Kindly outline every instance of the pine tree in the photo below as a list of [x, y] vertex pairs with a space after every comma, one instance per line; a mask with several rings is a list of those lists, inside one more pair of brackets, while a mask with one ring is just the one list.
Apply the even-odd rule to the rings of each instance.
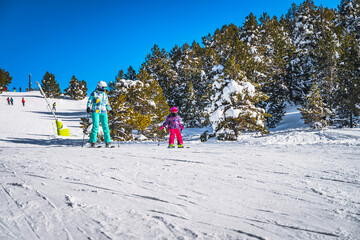
[[360, 53], [359, 44], [354, 33], [351, 34], [346, 32], [342, 40], [341, 39], [340, 54], [340, 58], [338, 63], [336, 96], [337, 102], [336, 101], [337, 123], [340, 126], [348, 126], [353, 127], [353, 115], [359, 116], [360, 112]]
[[115, 114], [109, 117], [109, 126], [111, 133], [112, 138], [122, 141], [134, 140], [134, 136], [132, 133], [135, 128], [135, 123], [137, 119], [135, 119], [136, 111], [134, 110], [134, 106], [132, 97], [137, 95], [136, 92], [137, 88], [136, 85], [137, 83], [131, 80], [125, 80], [123, 79], [118, 81], [111, 95], [109, 93], [109, 100], [115, 113]]
[[115, 78], [115, 82], [119, 82], [120, 80], [124, 79], [124, 71], [122, 70], [120, 70]]
[[47, 98], [48, 97], [52, 98], [54, 97], [58, 97], [62, 95], [59, 84], [55, 79], [55, 75], [48, 72], [46, 72], [41, 82], [41, 86]]
[[293, 5], [290, 13], [287, 16], [287, 24], [291, 30], [290, 35], [296, 49], [296, 50], [289, 60], [290, 65], [288, 70], [290, 71], [287, 84], [289, 87], [291, 100], [297, 103], [302, 103], [306, 95], [309, 91], [312, 85], [311, 77], [314, 73], [313, 64], [314, 66], [314, 59], [312, 55], [314, 49], [316, 49], [317, 39], [314, 30], [314, 22], [318, 15], [316, 7], [313, 0], [305, 0], [299, 7]]
[[341, 0], [341, 2], [339, 6], [340, 22], [341, 27], [348, 32], [354, 34], [356, 39], [360, 42], [360, 1], [358, 0]]
[[137, 74], [137, 79], [142, 82], [144, 87], [142, 91], [143, 100], [142, 107], [142, 113], [150, 116], [150, 122], [147, 128], [141, 131], [148, 139], [163, 139], [165, 134], [164, 131], [159, 131], [159, 125], [164, 121], [165, 117], [168, 113], [169, 107], [166, 101], [166, 99], [162, 92], [162, 90], [158, 82], [153, 79], [146, 71], [142, 70]]
[[120, 141], [127, 141], [135, 139], [132, 134], [133, 126], [133, 122], [134, 110], [126, 102], [126, 92], [120, 92], [114, 97], [110, 97], [109, 100], [116, 114], [109, 116], [109, 126], [112, 139]]
[[133, 140], [137, 138], [133, 133], [136, 129], [138, 136], [144, 136], [148, 139], [155, 139], [162, 138], [164, 134], [158, 130], [158, 126], [164, 118], [168, 111], [168, 106], [157, 81], [151, 78], [149, 74], [145, 70], [141, 70], [137, 76], [138, 80], [126, 80], [122, 79], [117, 82], [111, 95], [109, 95], [115, 114], [109, 118], [111, 134], [115, 139], [122, 140]]
[[79, 100], [84, 99], [87, 95], [87, 85], [85, 81], [83, 80], [79, 82], [77, 78], [74, 76], [73, 75], [71, 81], [70, 79], [69, 87], [64, 90], [64, 95], [67, 95], [74, 100]]
[[[176, 45], [170, 53], [171, 66], [177, 73], [173, 89], [172, 87], [171, 98], [167, 100], [172, 103], [172, 106], [177, 106], [179, 109], [184, 122], [186, 126], [197, 127], [203, 126], [201, 120], [204, 113], [203, 109], [204, 105], [200, 104], [201, 100], [193, 85], [198, 85], [197, 91], [203, 93], [204, 89], [199, 86], [202, 84], [202, 65], [201, 56], [202, 52], [199, 45], [194, 41], [191, 46], [186, 43], [180, 48]], [[192, 113], [196, 110], [197, 114], [195, 115]]]
[[309, 93], [303, 106], [303, 107], [299, 108], [300, 111], [303, 119], [304, 119], [305, 124], [309, 124], [313, 129], [321, 129], [329, 125], [329, 123], [331, 115], [331, 111], [328, 109], [326, 104], [324, 103], [318, 87], [314, 82], [313, 85]]
[[122, 70], [120, 70], [115, 78], [115, 81], [110, 81], [109, 85], [108, 86], [109, 94], [110, 96], [113, 92], [114, 91], [116, 90], [116, 84], [120, 82], [120, 80], [124, 79], [124, 71]]
[[201, 111], [198, 100], [199, 99], [194, 89], [193, 84], [191, 81], [190, 83], [186, 88], [184, 92], [184, 100], [181, 106], [181, 114], [183, 122], [185, 123], [187, 127], [198, 127], [202, 126], [202, 121], [201, 117], [202, 117]]
[[164, 49], [160, 49], [157, 45], [153, 45], [155, 46], [151, 50], [151, 54], [148, 54], [145, 61], [142, 65], [140, 70], [145, 70], [152, 78], [158, 82], [162, 89], [163, 93], [166, 98], [169, 105], [174, 105], [174, 99], [172, 96], [173, 91], [176, 86], [176, 81], [177, 75], [176, 71], [171, 68], [171, 60], [169, 59], [169, 55]]
[[311, 78], [313, 82], [317, 83], [321, 90], [321, 95], [324, 96], [324, 101], [332, 111], [334, 104], [338, 101], [335, 97], [335, 80], [336, 74], [339, 55], [339, 35], [341, 35], [341, 28], [336, 25], [336, 21], [337, 15], [335, 11], [327, 8], [319, 7], [318, 13], [319, 13], [317, 20], [315, 21], [314, 28], [315, 35], [317, 38], [316, 48], [312, 50], [312, 54], [314, 59], [314, 73]]
[[288, 71], [287, 67], [289, 58], [294, 49], [293, 45], [285, 26], [285, 20], [282, 16], [279, 22], [276, 17], [271, 18], [265, 13], [260, 18], [260, 30], [261, 34], [260, 43], [262, 47], [261, 50], [264, 60], [264, 64], [266, 65], [266, 78], [263, 78], [263, 82], [260, 83], [261, 87], [261, 91], [265, 93], [269, 98], [267, 101], [258, 103], [258, 105], [266, 110], [271, 116], [267, 118], [267, 126], [271, 128], [275, 127], [281, 120], [285, 113], [285, 103], [289, 98], [289, 90], [287, 86]]
[[235, 57], [230, 57], [226, 63], [224, 68], [220, 67], [222, 72], [215, 76], [215, 81], [213, 84], [213, 94], [211, 98], [212, 102], [212, 112], [210, 119], [215, 134], [219, 140], [236, 140], [241, 133], [247, 131], [258, 131], [265, 135], [268, 132], [265, 126], [265, 118], [269, 115], [265, 113], [264, 109], [256, 107], [255, 104], [261, 101], [265, 101], [268, 97], [266, 95], [256, 90], [255, 86], [248, 81], [244, 72], [240, 70], [240, 65], [235, 62]]
[[4, 88], [10, 84], [11, 84], [12, 78], [7, 70], [6, 72], [5, 70], [0, 68], [0, 92], [1, 94], [4, 90]]
[[136, 72], [131, 65], [127, 70], [127, 72], [124, 76], [124, 79], [131, 80], [136, 80]]

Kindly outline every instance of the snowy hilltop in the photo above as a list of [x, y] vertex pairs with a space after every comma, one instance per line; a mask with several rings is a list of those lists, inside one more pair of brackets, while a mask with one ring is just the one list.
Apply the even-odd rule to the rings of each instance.
[[[254, 133], [241, 134], [237, 141], [223, 142], [213, 138], [202, 144], [199, 136], [207, 129], [187, 128], [182, 132], [186, 149], [167, 149], [167, 143], [151, 141], [113, 142], [114, 149], [80, 147], [84, 139], [79, 119], [86, 116], [86, 100], [50, 99], [50, 103], [56, 102], [56, 114], [70, 131], [70, 137], [57, 137], [55, 122], [39, 92], [13, 93], [5, 92], [0, 95], [0, 239], [354, 239], [359, 239], [360, 233], [360, 128], [311, 130], [304, 123], [296, 106], [288, 107], [280, 124], [266, 135], [258, 136]], [[13, 105], [7, 103], [8, 96], [14, 99]], [[25, 107], [21, 101], [23, 97], [25, 101]]]

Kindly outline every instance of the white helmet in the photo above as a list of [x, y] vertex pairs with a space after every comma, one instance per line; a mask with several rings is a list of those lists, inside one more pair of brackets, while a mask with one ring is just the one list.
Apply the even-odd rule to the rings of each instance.
[[97, 84], [97, 89], [101, 91], [102, 91], [106, 90], [104, 89], [108, 87], [107, 86], [106, 82], [102, 81], [99, 81]]

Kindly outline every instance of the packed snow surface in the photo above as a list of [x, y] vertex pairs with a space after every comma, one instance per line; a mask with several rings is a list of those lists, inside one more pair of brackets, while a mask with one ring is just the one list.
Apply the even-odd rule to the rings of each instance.
[[[56, 100], [57, 114], [70, 129], [71, 137], [56, 137], [53, 117], [48, 111], [44, 100], [38, 92], [25, 93], [4, 93], [0, 95], [0, 239], [201, 239], [360, 239], [360, 129], [329, 129], [321, 131], [311, 131], [304, 125], [296, 108], [290, 108], [282, 123], [268, 135], [262, 137], [252, 133], [242, 135], [237, 142], [221, 142], [213, 140], [201, 144], [198, 136], [206, 129], [185, 129], [183, 133], [186, 149], [167, 149], [167, 142], [146, 142], [112, 143], [117, 147], [112, 149], [82, 147], [83, 135], [79, 127], [80, 117], [85, 116], [86, 101]], [[5, 100], [11, 95], [14, 99], [14, 106], [9, 106]], [[22, 96], [27, 101], [24, 108], [21, 103]]]

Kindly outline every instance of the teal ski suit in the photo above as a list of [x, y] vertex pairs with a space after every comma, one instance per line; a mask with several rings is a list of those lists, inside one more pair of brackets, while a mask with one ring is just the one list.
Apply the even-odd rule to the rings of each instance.
[[97, 134], [99, 130], [99, 122], [101, 121], [102, 128], [104, 133], [104, 142], [107, 143], [111, 142], [110, 132], [108, 124], [108, 116], [107, 112], [112, 110], [110, 104], [109, 106], [109, 102], [107, 94], [103, 91], [96, 90], [91, 93], [87, 103], [87, 108], [91, 108], [91, 113], [92, 123], [93, 125], [90, 137], [90, 143], [95, 143], [97, 140]]

